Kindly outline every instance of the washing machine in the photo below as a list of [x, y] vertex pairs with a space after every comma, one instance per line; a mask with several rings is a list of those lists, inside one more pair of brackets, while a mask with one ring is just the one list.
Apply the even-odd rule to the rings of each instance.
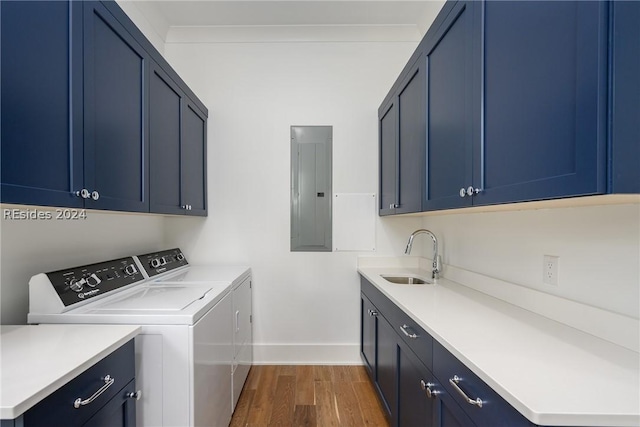
[[[136, 356], [136, 384], [143, 394], [136, 408], [137, 426], [228, 426], [233, 410], [234, 335], [238, 320], [234, 312], [233, 289], [246, 280], [250, 282], [250, 270], [245, 267], [221, 267], [223, 274], [217, 275], [215, 266], [206, 267], [211, 276], [198, 282], [162, 281], [167, 278], [194, 271], [178, 248], [167, 251], [123, 258], [36, 275], [29, 281], [29, 323], [126, 324], [140, 325], [143, 331], [135, 338]], [[163, 265], [158, 265], [151, 276], [148, 271], [150, 265], [146, 256], [157, 255]]]

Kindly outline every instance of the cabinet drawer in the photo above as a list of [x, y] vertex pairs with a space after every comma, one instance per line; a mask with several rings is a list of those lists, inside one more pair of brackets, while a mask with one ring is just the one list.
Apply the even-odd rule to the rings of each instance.
[[432, 356], [433, 340], [431, 336], [388, 298], [365, 278], [361, 278], [361, 290], [375, 306], [381, 315], [387, 320], [394, 330], [420, 359], [428, 369], [432, 369]]
[[[473, 420], [475, 424], [499, 427], [522, 427], [535, 425], [530, 422], [493, 390], [439, 343], [434, 340], [433, 347], [433, 360], [434, 374], [451, 396]], [[481, 399], [482, 406], [469, 403], [462, 394], [464, 393], [471, 400]], [[452, 383], [456, 383], [457, 378], [457, 387]]]
[[[129, 383], [134, 379], [135, 371], [134, 342], [131, 340], [101, 360], [39, 403], [24, 414], [24, 425], [31, 427], [40, 426], [50, 426], [53, 420], [65, 420], [64, 424], [70, 426], [81, 425], [95, 414]], [[101, 394], [94, 399], [91, 403], [75, 408], [74, 403], [78, 398], [87, 399], [93, 395], [98, 390], [105, 385], [104, 377], [108, 375], [113, 379], [113, 383]]]

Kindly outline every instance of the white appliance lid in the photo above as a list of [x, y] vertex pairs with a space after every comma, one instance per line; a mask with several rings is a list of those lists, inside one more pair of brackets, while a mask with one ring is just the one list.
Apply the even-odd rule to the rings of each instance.
[[139, 311], [179, 311], [183, 310], [195, 301], [204, 297], [212, 288], [209, 286], [198, 286], [164, 285], [156, 284], [152, 286], [143, 286], [131, 293], [127, 293], [120, 298], [113, 300], [94, 308], [91, 312], [99, 312], [103, 313], [107, 312], [128, 311], [132, 310]]

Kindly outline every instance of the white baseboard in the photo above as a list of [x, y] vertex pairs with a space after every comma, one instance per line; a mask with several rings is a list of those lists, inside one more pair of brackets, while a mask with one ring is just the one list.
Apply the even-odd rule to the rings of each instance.
[[262, 344], [256, 343], [254, 346], [254, 365], [280, 364], [295, 365], [362, 365], [359, 344]]

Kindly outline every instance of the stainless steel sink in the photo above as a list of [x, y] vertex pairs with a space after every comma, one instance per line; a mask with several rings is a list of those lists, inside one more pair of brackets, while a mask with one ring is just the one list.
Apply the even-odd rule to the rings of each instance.
[[385, 275], [381, 275], [382, 278], [392, 283], [399, 284], [417, 285], [428, 284], [432, 284], [433, 282], [429, 280], [415, 276], [399, 276]]

